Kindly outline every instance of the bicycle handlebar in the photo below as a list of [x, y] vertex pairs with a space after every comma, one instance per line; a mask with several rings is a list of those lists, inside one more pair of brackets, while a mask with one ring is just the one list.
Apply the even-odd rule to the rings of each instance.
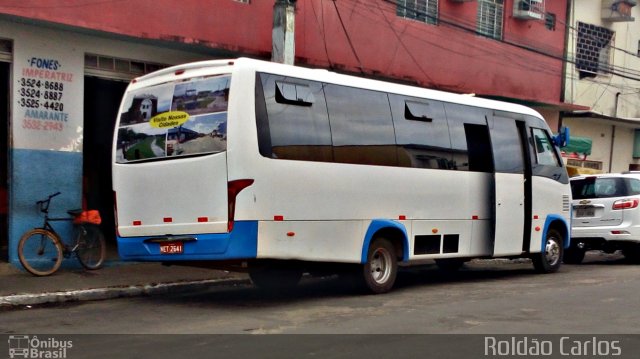
[[41, 200], [36, 202], [36, 204], [40, 207], [40, 211], [46, 213], [48, 212], [48, 210], [51, 199], [61, 194], [59, 191], [55, 193], [48, 196], [49, 197], [45, 200]]

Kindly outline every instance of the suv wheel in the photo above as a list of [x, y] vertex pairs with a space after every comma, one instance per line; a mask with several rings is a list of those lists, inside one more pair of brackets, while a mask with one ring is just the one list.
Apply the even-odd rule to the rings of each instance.
[[640, 244], [636, 244], [634, 245], [630, 245], [627, 247], [623, 249], [623, 254], [627, 260], [633, 263], [640, 264]]

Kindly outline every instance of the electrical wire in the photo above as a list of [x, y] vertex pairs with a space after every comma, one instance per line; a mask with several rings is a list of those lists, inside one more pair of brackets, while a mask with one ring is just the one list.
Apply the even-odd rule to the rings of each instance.
[[[547, 57], [576, 65], [576, 61], [570, 58], [549, 53], [545, 50], [536, 48], [499, 38], [493, 38], [498, 42], [517, 48]], [[602, 72], [614, 75], [623, 78], [636, 81], [640, 81], [640, 72], [622, 67], [609, 65], [608, 68], [602, 68]], [[447, 19], [442, 16], [438, 16], [437, 19], [438, 23], [444, 24], [461, 30], [467, 32], [482, 36], [487, 36], [474, 27], [468, 26], [462, 21], [452, 21]], [[381, 0], [384, 2], [397, 6], [402, 7], [397, 0]], [[435, 18], [432, 14], [426, 14], [421, 14], [422, 17]], [[418, 12], [414, 9], [408, 9], [413, 12]], [[605, 65], [602, 63], [598, 63], [598, 65]], [[599, 70], [600, 70], [602, 66], [598, 66]], [[405, 10], [407, 9], [405, 5]]]
[[356, 51], [348, 31], [347, 30], [343, 21], [339, 10], [336, 3], [336, 0], [332, 0], [337, 15], [345, 35], [352, 51], [354, 56], [358, 62], [361, 73], [363, 74], [365, 73], [364, 68], [360, 59]]

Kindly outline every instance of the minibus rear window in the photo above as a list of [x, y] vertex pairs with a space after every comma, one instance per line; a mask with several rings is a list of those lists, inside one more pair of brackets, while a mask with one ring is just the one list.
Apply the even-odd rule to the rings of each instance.
[[116, 150], [116, 163], [124, 163], [157, 159], [164, 159], [222, 152], [226, 150], [227, 132], [227, 116], [230, 76], [221, 76], [191, 79], [186, 81], [166, 83], [129, 92], [125, 96], [117, 133]]

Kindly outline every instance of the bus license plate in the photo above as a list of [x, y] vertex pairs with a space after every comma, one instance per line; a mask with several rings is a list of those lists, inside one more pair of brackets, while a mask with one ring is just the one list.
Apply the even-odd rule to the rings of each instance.
[[184, 250], [183, 243], [184, 242], [169, 242], [167, 243], [161, 243], [160, 246], [160, 253], [163, 254], [182, 254]]
[[592, 208], [578, 208], [576, 213], [576, 217], [594, 217], [595, 215], [595, 208], [591, 207]]

